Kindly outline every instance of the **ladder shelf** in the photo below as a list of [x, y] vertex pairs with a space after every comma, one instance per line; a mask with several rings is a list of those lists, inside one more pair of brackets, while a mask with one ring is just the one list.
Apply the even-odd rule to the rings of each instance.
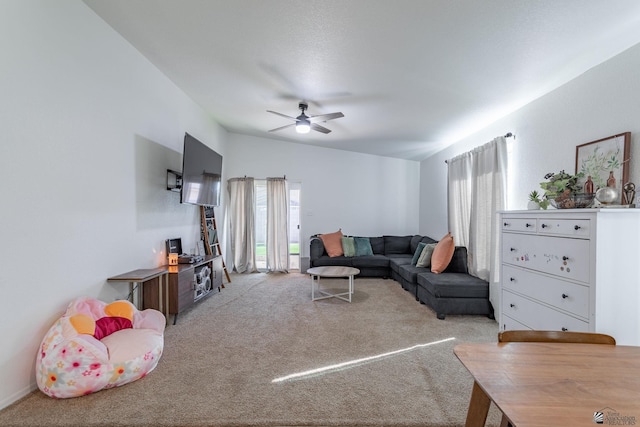
[[214, 207], [210, 206], [200, 206], [201, 228], [201, 237], [205, 245], [205, 251], [207, 255], [221, 256], [223, 270], [228, 283], [231, 282], [230, 276], [226, 267], [218, 238]]

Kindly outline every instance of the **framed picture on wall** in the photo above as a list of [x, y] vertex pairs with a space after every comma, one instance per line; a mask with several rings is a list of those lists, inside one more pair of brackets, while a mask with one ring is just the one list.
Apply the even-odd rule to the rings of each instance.
[[[615, 187], [620, 195], [622, 195], [622, 188], [629, 178], [628, 166], [630, 155], [630, 148], [631, 132], [626, 132], [576, 146], [576, 174], [581, 172], [585, 175], [579, 181], [585, 192], [594, 191], [608, 186]], [[615, 204], [621, 204], [620, 197]]]

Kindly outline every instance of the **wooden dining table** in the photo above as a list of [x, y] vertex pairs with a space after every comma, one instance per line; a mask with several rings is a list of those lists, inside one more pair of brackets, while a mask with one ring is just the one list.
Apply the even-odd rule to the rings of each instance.
[[484, 427], [491, 401], [498, 407], [514, 427], [551, 426], [640, 425], [640, 347], [594, 344], [523, 342], [503, 343], [469, 343], [456, 345], [454, 353], [474, 378], [474, 382], [466, 422], [467, 427]]

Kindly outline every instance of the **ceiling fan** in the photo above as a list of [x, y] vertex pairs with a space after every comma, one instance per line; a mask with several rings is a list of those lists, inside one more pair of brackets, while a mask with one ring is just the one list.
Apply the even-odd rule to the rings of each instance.
[[300, 101], [298, 106], [302, 113], [297, 117], [293, 117], [273, 111], [268, 110], [266, 111], [289, 119], [295, 120], [295, 123], [294, 123], [277, 128], [269, 130], [269, 132], [273, 132], [295, 126], [296, 132], [301, 134], [308, 133], [311, 129], [327, 134], [331, 132], [331, 130], [317, 124], [317, 122], [325, 122], [334, 119], [344, 117], [343, 112], [337, 112], [312, 116], [308, 116], [304, 113], [308, 108], [308, 104], [304, 101]]

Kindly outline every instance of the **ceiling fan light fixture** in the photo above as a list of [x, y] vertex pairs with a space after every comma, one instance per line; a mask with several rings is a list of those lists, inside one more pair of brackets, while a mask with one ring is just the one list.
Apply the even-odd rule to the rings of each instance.
[[302, 100], [299, 104], [299, 108], [302, 112], [298, 117], [292, 117], [275, 111], [267, 110], [267, 112], [296, 121], [294, 123], [269, 130], [269, 132], [279, 131], [285, 129], [289, 129], [295, 126], [296, 132], [300, 134], [304, 134], [308, 133], [312, 130], [326, 134], [330, 133], [332, 131], [320, 125], [317, 122], [326, 122], [326, 121], [344, 117], [343, 112], [336, 112], [332, 113], [308, 116], [305, 113], [308, 107], [307, 103]]
[[296, 131], [297, 133], [304, 134], [309, 133], [310, 129], [311, 129], [309, 120], [304, 119], [303, 120], [299, 120], [296, 124]]

